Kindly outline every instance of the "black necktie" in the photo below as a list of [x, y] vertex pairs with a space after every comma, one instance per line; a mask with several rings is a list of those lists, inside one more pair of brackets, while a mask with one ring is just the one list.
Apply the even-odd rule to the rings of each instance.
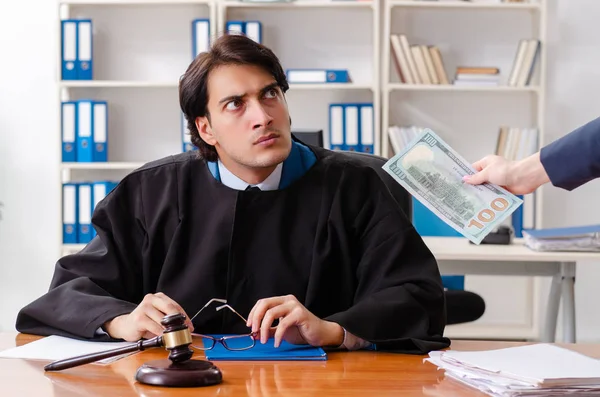
[[248, 187], [244, 190], [249, 191], [261, 191], [261, 189], [255, 186], [248, 185]]

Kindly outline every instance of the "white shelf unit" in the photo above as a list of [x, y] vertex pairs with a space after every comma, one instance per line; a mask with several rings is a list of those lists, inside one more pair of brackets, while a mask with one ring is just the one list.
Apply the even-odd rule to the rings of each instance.
[[[387, 128], [395, 124], [414, 124], [432, 128], [455, 149], [469, 160], [476, 160], [494, 151], [499, 126], [511, 121], [501, 121], [504, 114], [507, 120], [529, 120], [539, 131], [539, 147], [544, 145], [545, 117], [547, 0], [530, 3], [503, 3], [397, 0], [383, 0], [382, 65], [382, 152], [385, 157], [393, 156]], [[482, 319], [474, 323], [447, 326], [447, 335], [451, 337], [476, 338], [534, 339], [539, 336], [541, 318], [540, 314], [547, 297], [542, 295], [544, 279], [530, 277], [467, 276], [466, 288], [480, 292], [486, 301], [486, 313]], [[538, 38], [541, 43], [532, 83], [525, 87], [497, 86], [453, 86], [454, 66], [497, 66], [496, 61], [502, 63], [501, 74], [508, 77], [518, 45], [517, 36], [521, 38]], [[399, 80], [392, 56], [390, 34], [405, 34], [410, 44], [422, 44], [437, 45], [440, 49], [450, 85], [424, 85], [403, 83]], [[536, 193], [535, 204], [536, 227], [542, 227], [542, 204], [543, 188]], [[497, 52], [502, 53], [504, 59], [495, 59]], [[492, 40], [487, 39], [487, 31], [492, 31]], [[495, 44], [497, 38], [502, 42]]]
[[[196, 18], [206, 18], [210, 20], [210, 32], [213, 37], [217, 28], [215, 0], [58, 0], [58, 20], [73, 18], [91, 18], [93, 23], [93, 44], [94, 80], [62, 80], [60, 47], [57, 56], [57, 91], [59, 102], [80, 99], [90, 99], [106, 100], [108, 104], [108, 158], [108, 162], [66, 162], [60, 164], [60, 183], [99, 180], [119, 180], [148, 161], [176, 152], [181, 149], [180, 112], [177, 97], [178, 80], [192, 60], [191, 21]], [[61, 255], [79, 251], [85, 244], [61, 244]], [[62, 151], [59, 125], [58, 151]], [[62, 210], [58, 222], [62, 235]], [[58, 24], [58, 43], [61, 39], [60, 22]]]
[[[381, 154], [380, 125], [381, 100], [380, 67], [380, 0], [300, 0], [288, 2], [251, 2], [222, 0], [217, 2], [218, 34], [225, 32], [227, 20], [258, 20], [263, 24], [262, 43], [273, 50], [278, 57], [284, 69], [293, 68], [315, 68], [348, 69], [353, 83], [291, 84], [287, 98], [292, 119], [292, 129], [322, 129], [325, 148], [329, 146], [329, 127], [328, 115], [329, 103], [352, 102], [373, 102], [374, 122], [374, 154]], [[333, 24], [335, 19], [348, 18], [335, 29], [328, 28], [321, 31], [322, 26]]]

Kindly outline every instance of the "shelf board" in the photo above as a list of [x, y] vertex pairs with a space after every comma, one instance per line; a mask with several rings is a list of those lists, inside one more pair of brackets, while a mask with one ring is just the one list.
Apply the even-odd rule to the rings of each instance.
[[192, 4], [211, 4], [213, 0], [59, 0], [59, 3], [63, 5], [175, 5], [179, 4], [183, 5]]
[[62, 251], [65, 252], [77, 252], [84, 248], [87, 245], [85, 244], [63, 244], [62, 247]]
[[357, 8], [373, 8], [373, 1], [369, 0], [305, 0], [283, 1], [270, 1], [260, 2], [238, 1], [226, 1], [226, 0], [219, 3], [224, 7], [249, 8], [253, 7], [272, 8], [286, 8], [311, 7], [315, 8], [322, 7]]
[[504, 92], [508, 93], [513, 92], [532, 92], [539, 93], [539, 88], [535, 86], [516, 87], [506, 86], [460, 86], [456, 86], [451, 84], [445, 85], [436, 85], [414, 84], [393, 83], [387, 85], [388, 91], [445, 91], [468, 92]]
[[297, 90], [331, 90], [335, 89], [346, 90], [373, 90], [373, 86], [369, 84], [343, 83], [319, 83], [315, 84], [303, 83], [291, 83], [290, 86], [290, 90], [296, 91]]
[[63, 170], [133, 170], [138, 168], [144, 165], [144, 162], [68, 162], [60, 164]]
[[[178, 88], [178, 82], [155, 82], [133, 81], [111, 81], [107, 80], [103, 81], [97, 80], [75, 81], [61, 81], [59, 85], [63, 88]], [[290, 89], [295, 91], [298, 90], [318, 90], [341, 89], [359, 89], [372, 90], [373, 86], [369, 84], [343, 83], [308, 84], [302, 83], [300, 84], [290, 84]]]
[[513, 9], [520, 10], [536, 10], [540, 9], [540, 3], [498, 3], [451, 1], [439, 1], [417, 0], [389, 0], [388, 5], [392, 7], [421, 8], [432, 8], [455, 9], [492, 9], [509, 10]]
[[76, 80], [68, 81], [63, 80], [58, 84], [63, 88], [178, 88], [178, 82], [162, 82], [140, 81], [130, 81], [108, 80]]

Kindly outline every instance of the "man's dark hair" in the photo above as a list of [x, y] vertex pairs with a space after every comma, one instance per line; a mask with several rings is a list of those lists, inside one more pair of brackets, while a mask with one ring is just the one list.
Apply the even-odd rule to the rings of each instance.
[[273, 76], [283, 93], [287, 91], [289, 87], [284, 71], [276, 55], [268, 48], [241, 34], [224, 34], [213, 43], [209, 51], [199, 54], [191, 64], [180, 79], [179, 86], [179, 96], [180, 106], [186, 118], [191, 137], [191, 141], [199, 150], [200, 156], [209, 161], [216, 161], [218, 157], [214, 146], [205, 143], [200, 136], [195, 123], [196, 118], [206, 116], [210, 123], [210, 115], [207, 108], [208, 102], [208, 78], [211, 71], [216, 68], [223, 65], [251, 65], [260, 67]]

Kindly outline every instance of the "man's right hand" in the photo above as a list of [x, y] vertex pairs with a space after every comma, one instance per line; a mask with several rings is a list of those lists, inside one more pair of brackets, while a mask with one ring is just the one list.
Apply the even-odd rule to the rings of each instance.
[[147, 294], [134, 311], [129, 314], [118, 316], [104, 324], [104, 328], [109, 335], [114, 338], [132, 342], [137, 341], [142, 338], [149, 339], [162, 334], [164, 329], [161, 323], [164, 316], [180, 313], [186, 316], [186, 324], [193, 332], [193, 326], [189, 318], [180, 305], [163, 293], [160, 292], [155, 294]]

